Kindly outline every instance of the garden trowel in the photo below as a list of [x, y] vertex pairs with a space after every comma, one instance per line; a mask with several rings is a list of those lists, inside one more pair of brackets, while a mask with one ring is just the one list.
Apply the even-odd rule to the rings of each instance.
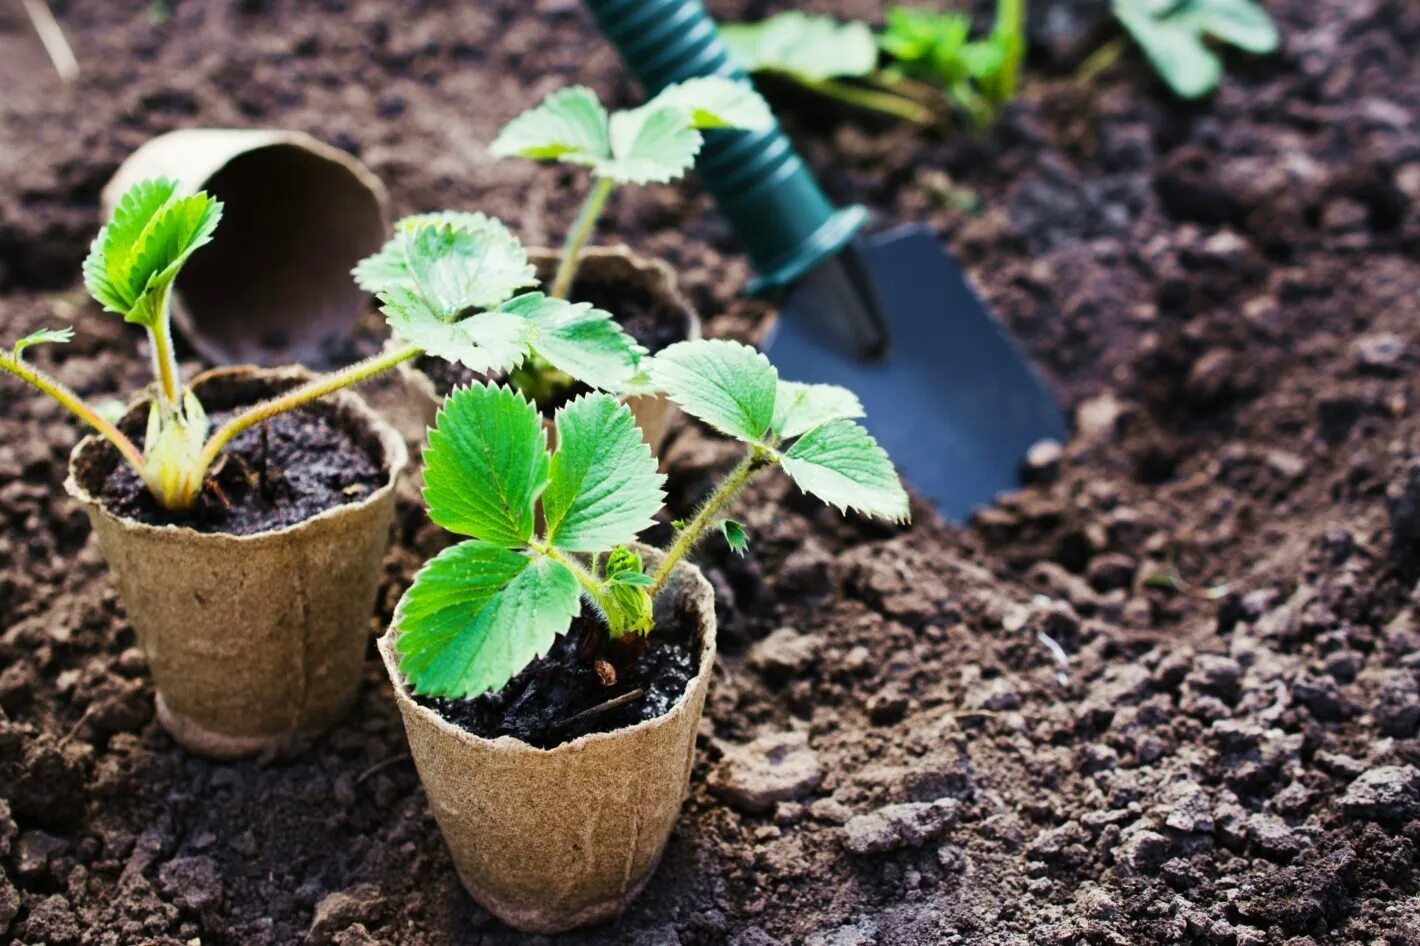
[[[834, 208], [781, 130], [777, 126], [762, 132], [710, 131], [696, 169], [753, 262], [757, 275], [748, 288], [753, 294], [785, 294], [779, 320], [765, 345], [782, 376], [790, 380], [836, 383], [852, 389], [865, 405], [867, 426], [894, 459], [905, 479], [949, 517], [958, 520], [1017, 484], [1024, 454], [1039, 440], [1064, 440], [1067, 428], [1063, 412], [1024, 355], [970, 287], [962, 271], [928, 227], [910, 224], [865, 238], [861, 233], [868, 216], [864, 207]], [[749, 82], [734, 62], [700, 0], [584, 0], [649, 95], [672, 83], [711, 74]]]

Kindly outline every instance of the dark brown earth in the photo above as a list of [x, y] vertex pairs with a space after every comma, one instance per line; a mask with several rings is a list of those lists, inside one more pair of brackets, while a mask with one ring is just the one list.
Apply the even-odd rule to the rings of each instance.
[[[942, 140], [819, 120], [796, 137], [836, 197], [934, 224], [1073, 408], [1078, 433], [1058, 458], [1042, 457], [1032, 484], [959, 529], [922, 510], [901, 532], [844, 521], [767, 479], [741, 512], [753, 544], [743, 560], [713, 549], [702, 560], [719, 596], [722, 647], [689, 801], [657, 876], [619, 924], [568, 936], [561, 942], [636, 944], [1191, 944], [1307, 946], [1420, 942], [1420, 711], [1420, 465], [1420, 347], [1420, 10], [1407, 0], [1276, 0], [1285, 50], [1265, 61], [1234, 58], [1220, 94], [1196, 106], [1173, 102], [1133, 55], [1089, 89], [1068, 72], [1108, 31], [1100, 2], [1039, 0], [1024, 98], [987, 137]], [[26, 944], [520, 943], [462, 894], [411, 764], [387, 684], [373, 659], [362, 700], [345, 722], [298, 754], [220, 765], [184, 754], [153, 723], [148, 677], [84, 519], [59, 487], [77, 429], [40, 398], [9, 389], [0, 427], [0, 798], [0, 934]], [[491, 161], [484, 148], [501, 123], [557, 86], [582, 80], [619, 105], [638, 101], [612, 54], [571, 0], [391, 5], [370, 0], [182, 2], [156, 27], [146, 2], [54, 1], [86, 71], [73, 91], [41, 72], [5, 73], [0, 201], [0, 331], [7, 340], [42, 325], [77, 325], [76, 342], [34, 357], [95, 398], [132, 391], [147, 379], [130, 331], [76, 291], [79, 259], [98, 224], [98, 190], [120, 160], [152, 133], [199, 124], [288, 125], [356, 152], [389, 182], [399, 213], [449, 206], [501, 214], [533, 245], [555, 242], [584, 192], [580, 173]], [[748, 269], [694, 183], [620, 193], [601, 234], [676, 265], [711, 334], [751, 337], [767, 308], [733, 298]], [[733, 452], [690, 427], [667, 450], [678, 514]], [[416, 511], [404, 514], [371, 633], [379, 630], [414, 569], [442, 540]], [[783, 4], [732, 0], [711, 5], [722, 16], [762, 15]], [[879, 4], [844, 0], [808, 7], [876, 17]]]
[[[224, 452], [191, 512], [174, 513], [159, 506], [135, 470], [117, 461], [105, 479], [100, 497], [112, 513], [154, 525], [179, 524], [201, 532], [246, 535], [295, 525], [329, 509], [370, 496], [389, 475], [367, 449], [318, 409], [299, 409], [272, 419], [238, 435]], [[214, 431], [237, 413], [233, 411], [215, 411], [208, 417]], [[135, 443], [142, 447], [142, 433], [133, 431]]]
[[[679, 701], [695, 672], [700, 645], [693, 623], [685, 616], [659, 623], [646, 640], [644, 650], [634, 662], [616, 660], [604, 640], [605, 631], [600, 621], [584, 614], [574, 620], [571, 629], [501, 689], [472, 699], [451, 700], [415, 697], [449, 721], [488, 739], [508, 734], [540, 748], [551, 748], [590, 733], [610, 731], [659, 717]], [[603, 681], [593, 666], [598, 659], [618, 669], [611, 684]]]

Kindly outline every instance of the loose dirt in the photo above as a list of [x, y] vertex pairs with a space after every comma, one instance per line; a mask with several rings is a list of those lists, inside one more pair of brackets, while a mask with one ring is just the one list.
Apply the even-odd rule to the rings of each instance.
[[[1024, 98], [987, 137], [937, 139], [815, 116], [790, 128], [835, 197], [934, 225], [1074, 410], [1076, 437], [1032, 469], [1032, 484], [958, 528], [918, 507], [910, 529], [848, 522], [767, 478], [740, 512], [752, 539], [745, 558], [711, 547], [701, 561], [718, 594], [721, 650], [688, 802], [658, 874], [620, 923], [560, 939], [583, 944], [1197, 944], [1293, 946], [1420, 942], [1420, 709], [1420, 494], [1416, 327], [1420, 321], [1420, 10], [1405, 0], [1271, 1], [1286, 47], [1270, 60], [1233, 58], [1219, 95], [1195, 106], [1172, 101], [1134, 54], [1091, 88], [1076, 86], [1069, 71], [1108, 32], [1103, 2], [1040, 2]], [[219, 765], [180, 752], [153, 722], [146, 671], [84, 518], [59, 488], [76, 429], [55, 407], [10, 385], [0, 426], [0, 868], [0, 934], [30, 944], [526, 943], [463, 895], [410, 762], [387, 682], [372, 658], [361, 703], [339, 727], [296, 754]], [[501, 215], [531, 244], [556, 243], [584, 191], [582, 174], [490, 159], [484, 147], [502, 123], [559, 85], [585, 81], [616, 105], [640, 100], [612, 53], [571, 0], [390, 4], [366, 0], [171, 3], [55, 1], [86, 72], [73, 91], [39, 71], [9, 84], [0, 107], [6, 185], [0, 195], [0, 333], [9, 340], [42, 325], [76, 325], [77, 340], [33, 356], [89, 395], [108, 398], [147, 382], [132, 332], [76, 292], [79, 260], [99, 223], [98, 190], [122, 158], [153, 133], [194, 125], [293, 126], [356, 153], [390, 184], [398, 213], [453, 207]], [[600, 237], [670, 261], [714, 335], [755, 338], [770, 309], [734, 296], [749, 270], [694, 182], [619, 193]], [[668, 446], [674, 514], [684, 514], [734, 452], [692, 425]], [[442, 534], [413, 508], [404, 511], [372, 635]], [[722, 17], [761, 16], [784, 4], [730, 0], [711, 5]], [[878, 15], [877, 3], [806, 3], [837, 14]]]

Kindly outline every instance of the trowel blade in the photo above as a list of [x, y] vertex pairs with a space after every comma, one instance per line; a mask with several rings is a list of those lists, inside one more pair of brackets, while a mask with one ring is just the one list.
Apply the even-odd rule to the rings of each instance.
[[860, 242], [857, 248], [878, 299], [888, 338], [886, 355], [868, 362], [850, 355], [828, 326], [844, 322], [824, 310], [835, 302], [816, 297], [803, 283], [790, 295], [765, 346], [782, 377], [791, 380], [840, 384], [853, 390], [864, 404], [866, 426], [889, 453], [905, 480], [951, 520], [962, 521], [975, 509], [1018, 485], [1025, 452], [1040, 439], [1065, 440], [1068, 428], [1063, 411], [1023, 353], [968, 284], [960, 267], [944, 250], [930, 228], [908, 224]]

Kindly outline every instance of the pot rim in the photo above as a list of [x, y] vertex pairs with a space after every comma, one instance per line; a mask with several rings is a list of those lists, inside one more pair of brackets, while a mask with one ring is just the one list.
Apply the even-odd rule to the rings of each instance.
[[[503, 735], [491, 740], [463, 729], [413, 699], [404, 676], [399, 670], [399, 656], [395, 647], [398, 631], [393, 621], [378, 640], [378, 647], [400, 708], [410, 708], [429, 720], [444, 735], [453, 737], [475, 748], [529, 756], [569, 755], [579, 753], [596, 743], [619, 739], [629, 734], [666, 725], [687, 712], [687, 697], [703, 677], [707, 680], [713, 670], [716, 647], [717, 620], [712, 604], [709, 614], [697, 622], [702, 637], [697, 672], [687, 680], [684, 690], [674, 705], [659, 716], [613, 730], [589, 733], [549, 749], [533, 746], [511, 735]], [[700, 583], [713, 592], [702, 572], [692, 563], [681, 561], [671, 573], [681, 581]], [[641, 553], [648, 563], [660, 557], [660, 551], [636, 541], [628, 545]], [[429, 567], [427, 562], [420, 570]]]
[[[189, 542], [254, 544], [295, 532], [351, 513], [378, 502], [394, 491], [400, 474], [408, 464], [408, 452], [401, 435], [380, 417], [352, 390], [343, 388], [315, 402], [329, 404], [351, 415], [357, 422], [365, 424], [375, 435], [380, 445], [385, 476], [382, 485], [357, 501], [329, 508], [291, 525], [243, 535], [220, 532], [201, 532], [187, 525], [173, 524], [155, 525], [113, 513], [100, 498], [93, 495], [79, 482], [75, 468], [80, 456], [95, 445], [112, 450], [112, 445], [97, 433], [87, 433], [70, 452], [64, 490], [76, 501], [130, 532]], [[298, 382], [315, 376], [303, 366], [268, 368], [252, 365], [237, 365], [214, 368], [194, 376], [189, 386], [194, 388], [200, 383], [229, 376], [257, 374], [275, 380], [294, 379]], [[125, 415], [151, 401], [151, 390], [141, 394], [125, 408]]]

